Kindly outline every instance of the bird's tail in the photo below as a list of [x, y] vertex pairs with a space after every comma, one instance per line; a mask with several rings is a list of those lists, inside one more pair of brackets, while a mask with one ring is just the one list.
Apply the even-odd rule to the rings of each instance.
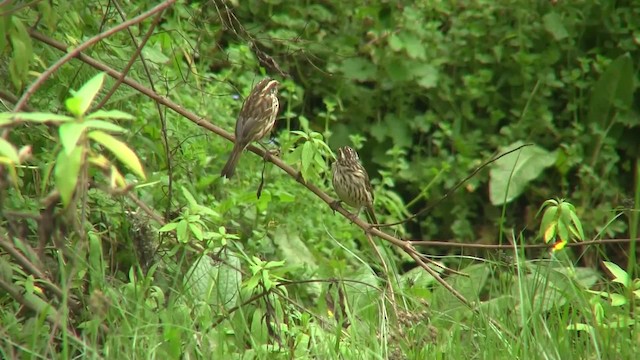
[[371, 225], [378, 225], [379, 223], [376, 218], [375, 213], [372, 206], [367, 206], [365, 209], [365, 213]]
[[229, 179], [234, 176], [236, 166], [239, 160], [243, 150], [236, 141], [233, 147], [232, 151], [228, 159], [221, 172], [221, 176]]

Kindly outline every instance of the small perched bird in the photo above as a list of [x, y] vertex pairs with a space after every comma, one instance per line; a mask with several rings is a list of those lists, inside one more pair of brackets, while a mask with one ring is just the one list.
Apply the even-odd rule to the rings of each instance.
[[374, 224], [378, 224], [374, 211], [373, 206], [374, 197], [368, 174], [365, 169], [361, 164], [357, 152], [350, 147], [346, 146], [338, 149], [338, 153], [337, 160], [332, 164], [333, 186], [339, 199], [351, 206], [357, 209], [356, 218], [359, 214], [363, 207], [370, 223]]
[[222, 177], [230, 178], [234, 175], [236, 166], [242, 153], [251, 142], [262, 139], [270, 133], [275, 124], [279, 108], [278, 91], [279, 82], [269, 78], [265, 78], [258, 83], [251, 91], [249, 95], [245, 100], [237, 119], [235, 129], [235, 142], [231, 153], [227, 162], [220, 173]]

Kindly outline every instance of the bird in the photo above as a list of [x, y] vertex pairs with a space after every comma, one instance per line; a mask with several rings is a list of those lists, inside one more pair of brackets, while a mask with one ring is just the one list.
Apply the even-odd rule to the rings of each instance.
[[348, 205], [357, 209], [356, 218], [360, 213], [363, 207], [370, 223], [375, 225], [379, 224], [376, 218], [373, 207], [374, 195], [366, 169], [362, 166], [357, 152], [349, 146], [338, 148], [336, 161], [332, 165], [332, 181], [334, 189], [339, 199]]
[[235, 142], [233, 148], [229, 157], [221, 172], [221, 177], [225, 177], [229, 179], [234, 175], [236, 166], [242, 153], [251, 142], [261, 140], [271, 132], [275, 124], [279, 109], [278, 91], [279, 81], [270, 78], [266, 78], [257, 83], [253, 88], [243, 104], [237, 119], [235, 129]]

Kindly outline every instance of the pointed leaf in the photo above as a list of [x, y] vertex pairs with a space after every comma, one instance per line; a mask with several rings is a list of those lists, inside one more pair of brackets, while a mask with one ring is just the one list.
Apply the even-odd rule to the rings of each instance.
[[77, 116], [83, 116], [89, 108], [95, 97], [101, 88], [103, 84], [105, 76], [105, 72], [102, 72], [97, 74], [83, 85], [78, 91], [72, 92], [73, 96], [72, 98], [68, 99], [67, 108], [71, 113]]
[[67, 155], [71, 154], [71, 152], [75, 150], [78, 141], [81, 136], [86, 128], [86, 125], [83, 123], [70, 122], [63, 124], [59, 128], [59, 134], [60, 138], [63, 148]]
[[128, 120], [134, 120], [135, 118], [134, 116], [124, 112], [117, 110], [99, 110], [87, 115], [85, 119], [107, 119]]
[[[558, 208], [554, 206], [555, 207], [549, 207], [544, 213], [541, 221], [540, 230], [540, 235], [544, 240], [547, 244], [550, 239], [547, 234], [550, 227], [555, 227], [556, 217]], [[555, 236], [555, 231], [551, 236]]]
[[99, 130], [94, 130], [89, 133], [88, 136], [105, 147], [114, 154], [117, 158], [142, 179], [146, 179], [143, 168], [137, 155], [124, 143], [112, 136]]
[[631, 283], [630, 278], [626, 271], [625, 271], [616, 264], [611, 262], [605, 261], [604, 264], [614, 277], [613, 281], [619, 283], [628, 288]]
[[112, 123], [101, 120], [87, 120], [82, 123], [86, 126], [86, 127], [92, 129], [96, 129], [114, 132], [123, 133], [127, 132], [127, 129]]

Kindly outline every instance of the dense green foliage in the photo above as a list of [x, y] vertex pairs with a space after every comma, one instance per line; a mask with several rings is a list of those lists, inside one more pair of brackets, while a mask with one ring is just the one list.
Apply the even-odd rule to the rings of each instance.
[[[72, 58], [47, 73], [66, 54], [51, 39], [63, 43], [68, 51], [160, 4], [105, 2], [36, 2], [30, 5], [0, 4], [1, 137], [0, 142], [0, 329], [2, 358], [393, 358], [632, 358], [640, 347], [637, 313], [640, 296], [635, 243], [537, 252], [524, 251], [521, 245], [566, 240], [637, 238], [640, 209], [640, 125], [636, 87], [640, 42], [640, 3], [632, 1], [343, 1], [215, 0], [172, 3], [157, 20], [154, 15], [92, 43], [82, 53], [94, 59]], [[374, 238], [389, 268], [382, 266], [362, 231], [304, 186], [310, 183], [333, 197], [329, 169], [337, 146], [356, 147], [372, 179], [378, 217], [384, 224], [401, 220], [426, 207], [435, 206], [411, 222], [382, 230], [399, 238], [487, 244], [516, 244], [518, 248], [468, 254], [449, 248], [419, 248], [427, 254], [446, 255], [441, 262], [468, 275], [446, 273], [445, 280], [478, 308], [471, 310], [398, 248]], [[232, 145], [218, 130], [200, 126], [204, 120], [231, 133], [244, 96], [265, 75], [279, 79], [281, 112], [275, 135], [283, 162], [300, 172], [297, 178], [250, 152], [244, 153], [234, 178], [226, 182], [218, 176]], [[453, 193], [454, 186], [491, 157], [524, 144], [532, 144], [487, 166]], [[128, 76], [124, 84], [98, 62]], [[537, 210], [550, 203], [541, 226]], [[29, 96], [25, 107], [14, 109], [21, 96]], [[264, 168], [264, 188], [256, 197]]]

